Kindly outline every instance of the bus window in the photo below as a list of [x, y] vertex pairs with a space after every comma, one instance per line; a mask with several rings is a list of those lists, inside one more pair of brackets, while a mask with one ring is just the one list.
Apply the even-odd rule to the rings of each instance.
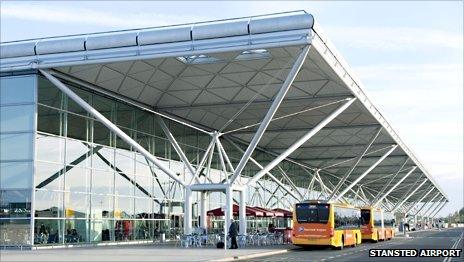
[[361, 224], [364, 225], [369, 225], [370, 221], [370, 210], [368, 209], [365, 209], [361, 210]]
[[296, 204], [296, 212], [297, 222], [300, 223], [327, 223], [329, 219], [329, 209], [330, 205], [328, 204], [313, 204], [304, 203], [300, 204]]
[[335, 219], [335, 228], [342, 229], [344, 229], [359, 228], [360, 224], [360, 222], [361, 214], [359, 209], [348, 208], [342, 207], [335, 207], [334, 211]]

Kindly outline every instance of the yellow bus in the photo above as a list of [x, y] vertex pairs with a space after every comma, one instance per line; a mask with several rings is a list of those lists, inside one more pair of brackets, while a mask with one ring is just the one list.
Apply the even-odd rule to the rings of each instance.
[[333, 248], [342, 249], [346, 246], [355, 246], [361, 243], [362, 239], [360, 228], [360, 221], [361, 217], [360, 210], [361, 209], [342, 204], [322, 202], [321, 201], [312, 200], [300, 203], [297, 203], [294, 208], [293, 217], [292, 244], [303, 247], [312, 246], [330, 246]]
[[371, 207], [362, 207], [361, 210], [361, 226], [362, 240], [365, 241], [375, 241], [375, 242], [388, 240], [394, 237], [395, 229], [395, 220], [393, 214], [386, 212], [379, 208]]

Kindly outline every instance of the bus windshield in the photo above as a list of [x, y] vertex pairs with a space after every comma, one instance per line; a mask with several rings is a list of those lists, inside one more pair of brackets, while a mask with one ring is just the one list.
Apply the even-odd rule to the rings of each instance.
[[361, 212], [361, 225], [368, 225], [370, 222], [370, 210], [368, 209], [362, 209]]
[[296, 205], [296, 212], [297, 222], [300, 223], [327, 223], [329, 219], [329, 216], [330, 204], [316, 204], [302, 203]]

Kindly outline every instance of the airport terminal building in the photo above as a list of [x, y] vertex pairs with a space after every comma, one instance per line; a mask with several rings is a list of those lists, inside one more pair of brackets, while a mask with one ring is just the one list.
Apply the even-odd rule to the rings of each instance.
[[[398, 214], [431, 218], [448, 202], [446, 195], [365, 94], [361, 83], [321, 30], [311, 14], [299, 11], [287, 13], [172, 26], [9, 42], [0, 44], [0, 247], [20, 247], [110, 243], [151, 242], [163, 235], [170, 240], [192, 232], [196, 226], [217, 232], [226, 231], [231, 217], [239, 221], [241, 235], [265, 227], [271, 222], [289, 228], [291, 217], [277, 216], [278, 210], [292, 211], [294, 204], [309, 199], [344, 202], [357, 206], [374, 205]], [[217, 209], [223, 214], [208, 212]]]

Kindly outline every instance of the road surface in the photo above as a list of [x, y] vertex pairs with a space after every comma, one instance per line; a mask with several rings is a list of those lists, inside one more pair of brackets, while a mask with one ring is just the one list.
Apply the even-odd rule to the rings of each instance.
[[400, 236], [390, 241], [374, 243], [364, 243], [356, 247], [347, 247], [343, 250], [320, 249], [314, 250], [306, 250], [296, 247], [283, 254], [267, 257], [258, 258], [249, 261], [338, 261], [354, 261], [358, 262], [365, 261], [419, 261], [423, 262], [428, 261], [464, 261], [464, 257], [462, 253], [460, 258], [447, 259], [442, 257], [413, 257], [407, 258], [403, 257], [383, 258], [377, 258], [369, 257], [369, 249], [446, 249], [451, 249], [454, 245], [458, 249], [463, 249], [463, 228], [455, 228], [451, 229], [433, 230], [429, 231], [413, 232], [406, 238]]

